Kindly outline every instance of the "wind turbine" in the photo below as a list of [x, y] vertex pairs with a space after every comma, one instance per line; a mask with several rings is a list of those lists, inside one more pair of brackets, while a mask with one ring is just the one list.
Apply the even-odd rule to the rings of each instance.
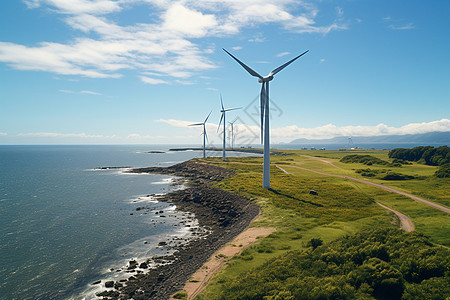
[[225, 109], [223, 105], [222, 95], [221, 97], [220, 95], [221, 104], [221, 108], [220, 112], [222, 113], [218, 128], [219, 131], [220, 127], [223, 119], [223, 129], [224, 127], [223, 134], [223, 160], [225, 163], [226, 159], [226, 130], [225, 125], [226, 127], [226, 112], [228, 111], [240, 109], [242, 108], [231, 108]]
[[206, 126], [205, 127], [207, 121], [209, 117], [212, 112], [213, 111], [211, 111], [206, 118], [204, 122], [201, 123], [191, 124], [188, 126], [203, 126], [203, 158], [206, 158], [206, 153], [205, 149], [206, 141], [207, 137]]
[[263, 188], [270, 189], [270, 146], [269, 115], [269, 82], [273, 80], [273, 76], [279, 72], [293, 62], [308, 52], [308, 50], [299, 55], [282, 65], [272, 71], [265, 77], [262, 76], [246, 65], [226, 50], [222, 49], [236, 61], [251, 75], [258, 78], [258, 82], [262, 84], [260, 95], [261, 124], [261, 143], [265, 142], [264, 143], [264, 151], [263, 174]]
[[230, 122], [228, 122], [231, 126], [231, 148], [234, 149], [234, 124], [237, 120], [237, 117], [234, 121]]

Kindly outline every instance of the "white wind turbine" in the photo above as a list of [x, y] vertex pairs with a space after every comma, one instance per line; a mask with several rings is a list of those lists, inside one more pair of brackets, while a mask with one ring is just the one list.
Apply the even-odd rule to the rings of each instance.
[[231, 128], [231, 148], [234, 149], [234, 124], [237, 120], [237, 117], [234, 121], [230, 122], [227, 122], [230, 124]]
[[226, 112], [228, 111], [240, 109], [242, 108], [231, 108], [225, 109], [223, 105], [222, 95], [221, 97], [220, 95], [221, 104], [221, 108], [220, 112], [222, 113], [218, 128], [219, 131], [220, 127], [223, 119], [223, 160], [225, 163], [226, 159], [226, 127]]
[[212, 112], [213, 111], [211, 111], [206, 118], [204, 122], [200, 123], [192, 124], [188, 126], [203, 126], [203, 158], [206, 158], [206, 153], [205, 149], [207, 137], [206, 126], [205, 126], [207, 121], [209, 117]]
[[307, 53], [309, 50], [306, 51], [270, 72], [267, 76], [263, 77], [238, 59], [226, 50], [222, 49], [235, 60], [251, 75], [258, 78], [258, 82], [262, 84], [260, 95], [261, 124], [261, 142], [264, 142], [263, 182], [263, 188], [270, 189], [270, 142], [269, 111], [269, 83], [273, 78], [273, 76], [303, 55]]

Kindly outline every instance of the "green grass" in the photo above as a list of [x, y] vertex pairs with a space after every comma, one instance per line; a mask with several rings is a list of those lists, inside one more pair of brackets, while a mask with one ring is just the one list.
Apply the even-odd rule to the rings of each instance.
[[[275, 227], [277, 231], [262, 239], [256, 244], [244, 250], [241, 255], [233, 258], [227, 263], [227, 267], [212, 279], [204, 292], [199, 295], [197, 299], [215, 299], [213, 295], [219, 295], [229, 282], [233, 282], [246, 272], [261, 266], [271, 259], [285, 255], [289, 251], [306, 249], [308, 242], [314, 238], [319, 238], [326, 242], [332, 241], [346, 235], [353, 234], [365, 228], [379, 228], [399, 227], [394, 215], [378, 206], [376, 201], [402, 212], [411, 218], [416, 227], [416, 231], [429, 236], [434, 243], [450, 246], [450, 219], [448, 214], [416, 202], [409, 198], [345, 179], [326, 176], [290, 167], [297, 166], [332, 174], [368, 179], [354, 172], [359, 168], [368, 168], [363, 164], [346, 164], [338, 161], [348, 154], [370, 155], [389, 162], [388, 151], [369, 151], [365, 150], [347, 151], [293, 151], [287, 150], [288, 156], [271, 156], [271, 163], [276, 164], [293, 174], [289, 175], [274, 167], [271, 168], [271, 190], [262, 189], [262, 158], [228, 158], [228, 163], [222, 163], [220, 158], [208, 158], [211, 163], [234, 170], [237, 174], [233, 177], [214, 184], [218, 187], [236, 193], [254, 200], [262, 209], [261, 219], [250, 226]], [[420, 178], [406, 181], [387, 182], [379, 179], [368, 180], [390, 186], [446, 205], [450, 204], [450, 196], [448, 190], [449, 180], [432, 177], [437, 167], [414, 164], [398, 167], [370, 165], [374, 169], [389, 169], [394, 172], [411, 175]], [[337, 167], [302, 155], [314, 156], [332, 162]], [[318, 191], [319, 195], [315, 196], [308, 194], [311, 189]]]

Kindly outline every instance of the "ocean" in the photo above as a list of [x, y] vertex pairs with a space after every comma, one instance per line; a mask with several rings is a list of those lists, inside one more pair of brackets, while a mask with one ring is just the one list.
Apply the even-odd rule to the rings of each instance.
[[[126, 167], [169, 166], [202, 155], [201, 151], [166, 152], [170, 146], [111, 146], [0, 146], [0, 299], [91, 299], [97, 291], [102, 290], [101, 285], [92, 285], [93, 281], [126, 278], [131, 275], [119, 271], [132, 259], [139, 259], [171, 253], [169, 248], [158, 246], [159, 242], [169, 240], [174, 237], [190, 237], [190, 230], [180, 222], [189, 220], [191, 226], [197, 225], [191, 215], [177, 211], [173, 205], [156, 201], [149, 195], [164, 193], [180, 187], [172, 183], [172, 176], [148, 174], [126, 174]], [[164, 211], [165, 218], [139, 210], [143, 205], [157, 211]], [[248, 156], [241, 153], [229, 153], [229, 156]], [[125, 168], [99, 169], [102, 167], [121, 167]], [[157, 150], [165, 153], [145, 153]], [[217, 156], [222, 153], [212, 153]]]

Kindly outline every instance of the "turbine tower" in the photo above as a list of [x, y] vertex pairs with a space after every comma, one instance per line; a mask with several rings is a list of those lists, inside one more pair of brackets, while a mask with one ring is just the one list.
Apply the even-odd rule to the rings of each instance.
[[204, 122], [200, 123], [192, 124], [188, 126], [203, 126], [203, 158], [206, 158], [206, 154], [205, 147], [207, 138], [206, 127], [206, 123], [209, 117], [212, 112], [213, 111], [211, 111], [206, 118]]
[[234, 124], [237, 120], [237, 117], [234, 121], [230, 122], [228, 122], [231, 126], [231, 148], [234, 149]]
[[225, 109], [223, 103], [222, 96], [220, 96], [221, 104], [221, 108], [220, 112], [222, 113], [218, 128], [219, 131], [220, 127], [223, 119], [223, 160], [225, 163], [226, 159], [226, 117], [226, 112], [228, 111], [240, 109], [242, 108], [231, 108]]
[[270, 189], [270, 142], [269, 109], [269, 83], [273, 78], [273, 76], [282, 70], [290, 64], [308, 52], [309, 50], [306, 51], [282, 65], [272, 71], [265, 77], [262, 76], [246, 65], [226, 50], [222, 49], [229, 55], [237, 62], [251, 75], [258, 78], [258, 82], [262, 84], [260, 95], [261, 125], [261, 143], [265, 142], [264, 143], [264, 151], [263, 174], [263, 188]]

